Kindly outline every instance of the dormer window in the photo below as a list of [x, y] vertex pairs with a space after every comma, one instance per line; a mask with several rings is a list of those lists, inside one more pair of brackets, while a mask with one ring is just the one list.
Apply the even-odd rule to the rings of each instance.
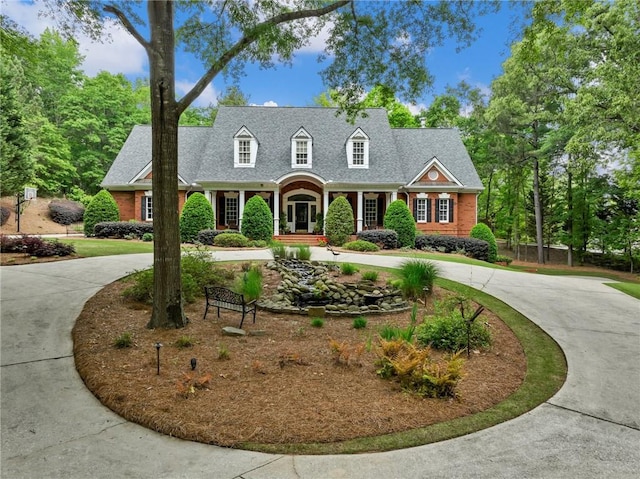
[[369, 165], [369, 137], [359, 128], [348, 138], [346, 145], [346, 150], [349, 168], [362, 168], [367, 169]]
[[244, 125], [234, 136], [234, 167], [238, 168], [247, 167], [251, 168], [255, 167], [258, 145], [257, 139], [255, 137]]
[[312, 137], [308, 134], [304, 128], [300, 128], [291, 138], [291, 168], [312, 168]]

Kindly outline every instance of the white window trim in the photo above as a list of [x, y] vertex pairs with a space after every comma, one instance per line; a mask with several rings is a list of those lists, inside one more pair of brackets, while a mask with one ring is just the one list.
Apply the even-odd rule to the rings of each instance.
[[[428, 209], [427, 204], [428, 198], [424, 197], [418, 197], [416, 203], [416, 223], [427, 223], [427, 213]], [[422, 209], [421, 207], [422, 204]]]
[[[311, 135], [303, 128], [301, 128], [291, 137], [291, 168], [302, 169], [300, 168], [307, 169], [312, 168], [313, 154], [313, 143]], [[307, 163], [305, 164], [297, 164], [297, 143], [306, 143]]]
[[[152, 191], [145, 191], [141, 201], [143, 201], [144, 205], [144, 216], [141, 221], [153, 221], [153, 214]], [[149, 207], [149, 200], [151, 200], [151, 207]]]
[[[364, 194], [364, 218], [366, 226], [370, 226], [373, 224], [377, 224], [378, 216], [378, 194]], [[367, 208], [367, 204], [371, 204], [373, 201], [373, 222], [367, 221], [372, 216], [367, 213], [371, 213], [371, 208], [369, 211]]]
[[[446, 198], [441, 195], [436, 201], [437, 205], [437, 217], [438, 223], [449, 223], [449, 216], [450, 214], [449, 209], [450, 205], [448, 195]], [[442, 218], [443, 214], [445, 217], [444, 221]]]
[[[346, 152], [348, 163], [348, 168], [353, 169], [369, 169], [369, 147], [370, 139], [361, 128], [357, 128], [349, 137], [346, 143]], [[362, 142], [364, 147], [364, 159], [363, 164], [354, 164], [354, 158], [353, 151], [355, 142]]]
[[[254, 135], [244, 126], [234, 135], [234, 168], [254, 168], [256, 162], [258, 146], [258, 142]], [[240, 163], [240, 141], [244, 140], [249, 141], [250, 145], [250, 163]]]
[[240, 221], [239, 212], [239, 192], [224, 192], [225, 204], [225, 212], [224, 210], [225, 215], [224, 222], [225, 226], [229, 226], [229, 219], [228, 215], [229, 209], [229, 205], [228, 200], [233, 199], [236, 201], [235, 211], [236, 213], [236, 217], [235, 224], [239, 226], [239, 219]]

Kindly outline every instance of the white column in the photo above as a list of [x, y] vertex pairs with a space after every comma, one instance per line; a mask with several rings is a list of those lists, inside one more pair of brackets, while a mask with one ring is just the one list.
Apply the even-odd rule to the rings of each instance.
[[392, 192], [391, 193], [391, 202], [396, 201], [397, 199], [397, 193], [398, 192], [394, 191]]
[[274, 230], [274, 236], [279, 236], [279, 220], [280, 208], [279, 191], [277, 190], [273, 192], [274, 197], [273, 202], [273, 207], [274, 211], [273, 214], [274, 224], [273, 222]]
[[326, 215], [328, 210], [329, 204], [329, 195], [328, 191], [324, 190], [323, 193], [323, 215], [325, 222], [324, 220], [323, 227], [323, 235], [325, 234], [326, 230]]
[[239, 193], [238, 206], [238, 229], [241, 231], [243, 213], [245, 200], [245, 191], [240, 189]]
[[219, 219], [217, 216], [217, 203], [216, 199], [217, 193], [215, 190], [205, 190], [205, 195], [210, 203], [211, 204], [214, 215], [215, 222], [214, 225], [214, 229], [216, 229], [216, 226], [219, 221]]
[[363, 192], [358, 190], [357, 195], [357, 226], [356, 231], [358, 232], [362, 231], [363, 227]]

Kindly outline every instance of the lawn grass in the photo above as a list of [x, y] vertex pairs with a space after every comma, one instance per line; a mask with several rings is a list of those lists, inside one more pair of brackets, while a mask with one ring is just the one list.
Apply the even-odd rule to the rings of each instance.
[[[620, 280], [625, 281], [629, 281], [619, 274], [612, 270], [589, 271], [568, 269], [558, 269], [544, 265], [524, 266], [519, 265], [515, 266], [513, 265], [506, 268], [511, 270], [525, 272], [556, 276], [581, 276], [606, 278], [618, 281]], [[536, 270], [532, 272], [532, 268]]]
[[332, 443], [284, 444], [270, 444], [244, 443], [239, 446], [245, 449], [282, 454], [346, 454], [392, 450], [417, 446], [445, 440], [472, 433], [498, 424], [521, 415], [547, 400], [558, 391], [566, 379], [567, 367], [566, 360], [562, 351], [555, 341], [540, 328], [521, 314], [501, 301], [485, 293], [449, 280], [437, 279], [436, 284], [444, 288], [463, 295], [483, 305], [498, 315], [512, 330], [522, 344], [527, 360], [527, 369], [524, 381], [518, 390], [505, 400], [490, 409], [479, 413], [423, 428], [415, 429], [399, 433]]
[[506, 267], [499, 265], [475, 259], [458, 254], [453, 254], [424, 252], [417, 250], [413, 252], [408, 252], [388, 253], [389, 256], [400, 256], [414, 259], [416, 258], [428, 260], [444, 261], [449, 262], [465, 264], [497, 269], [507, 269]]
[[617, 283], [605, 283], [605, 285], [609, 286], [631, 296], [635, 298], [640, 300], [640, 283], [621, 282]]
[[73, 244], [76, 250], [77, 255], [81, 257], [90, 257], [128, 254], [147, 253], [153, 253], [153, 243], [128, 240], [108, 239], [62, 238], [60, 242], [68, 244]]

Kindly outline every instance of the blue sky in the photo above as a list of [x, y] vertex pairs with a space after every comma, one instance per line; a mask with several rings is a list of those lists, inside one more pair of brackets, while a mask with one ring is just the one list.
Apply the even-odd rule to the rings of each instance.
[[[521, 8], [512, 8], [515, 4], [505, 4], [499, 13], [479, 18], [478, 23], [483, 29], [478, 40], [473, 44], [457, 54], [455, 42], [448, 42], [430, 52], [426, 62], [436, 80], [433, 89], [425, 93], [416, 105], [409, 107], [415, 112], [430, 103], [434, 95], [443, 93], [447, 85], [454, 85], [463, 80], [488, 92], [492, 79], [501, 74], [501, 64], [508, 57], [509, 46], [514, 39], [513, 27], [521, 21]], [[313, 97], [326, 90], [318, 74], [321, 67], [316, 61], [317, 55], [322, 46], [322, 38], [316, 38], [302, 51], [297, 53], [291, 67], [281, 65], [271, 70], [262, 70], [253, 65], [248, 65], [246, 71], [247, 75], [240, 80], [240, 87], [252, 104], [280, 106], [304, 106], [313, 104]], [[108, 27], [113, 41], [107, 44], [94, 43], [85, 38], [79, 37], [80, 51], [86, 57], [82, 69], [91, 77], [101, 70], [124, 74], [131, 79], [148, 76], [145, 52], [129, 34], [115, 25]], [[43, 8], [39, 3], [14, 0], [1, 0], [0, 7], [2, 13], [15, 21], [36, 37], [47, 27], [53, 27], [53, 21], [37, 14]], [[179, 55], [176, 59], [176, 89], [179, 94], [188, 91], [204, 70], [195, 60]], [[226, 86], [222, 77], [217, 77], [197, 101], [196, 105], [203, 106], [213, 103]]]

